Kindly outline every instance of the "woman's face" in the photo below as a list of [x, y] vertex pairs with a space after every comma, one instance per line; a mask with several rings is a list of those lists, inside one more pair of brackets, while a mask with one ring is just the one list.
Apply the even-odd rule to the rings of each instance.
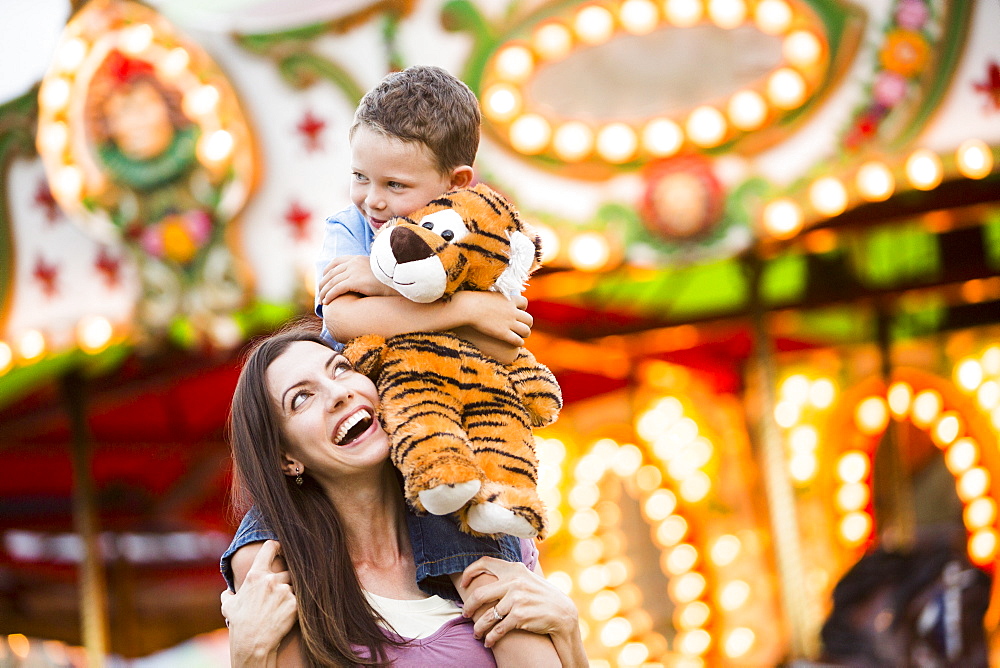
[[354, 371], [345, 357], [325, 346], [311, 341], [292, 342], [269, 366], [265, 375], [267, 389], [277, 410], [288, 444], [287, 456], [299, 463], [315, 478], [321, 481], [374, 470], [380, 467], [388, 458], [388, 438], [375, 416], [379, 398], [373, 382], [363, 374]]

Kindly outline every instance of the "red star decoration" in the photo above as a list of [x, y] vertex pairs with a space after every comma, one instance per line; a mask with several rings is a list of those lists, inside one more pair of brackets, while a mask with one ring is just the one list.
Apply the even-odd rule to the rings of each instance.
[[61, 211], [53, 197], [46, 181], [40, 180], [36, 189], [33, 200], [35, 204], [45, 210], [46, 219], [50, 222], [56, 222], [60, 217]]
[[312, 212], [300, 205], [297, 201], [293, 201], [285, 213], [284, 218], [292, 228], [292, 234], [296, 240], [304, 240], [308, 238], [308, 231], [307, 226], [312, 217]]
[[105, 247], [101, 247], [94, 262], [94, 267], [104, 278], [106, 283], [109, 288], [117, 287], [120, 283], [121, 258], [110, 255]]
[[978, 82], [974, 83], [974, 89], [978, 92], [984, 93], [987, 97], [986, 107], [988, 111], [1000, 111], [1000, 65], [995, 61], [991, 61], [987, 67], [987, 71], [986, 80], [980, 83]]
[[58, 266], [47, 264], [40, 255], [36, 260], [33, 275], [36, 280], [41, 284], [42, 290], [46, 296], [50, 298], [54, 296], [57, 292]]
[[318, 150], [322, 150], [321, 134], [326, 127], [326, 122], [316, 117], [312, 114], [311, 110], [307, 110], [302, 119], [296, 127], [299, 133], [303, 135], [306, 141], [306, 147], [307, 151], [312, 152]]

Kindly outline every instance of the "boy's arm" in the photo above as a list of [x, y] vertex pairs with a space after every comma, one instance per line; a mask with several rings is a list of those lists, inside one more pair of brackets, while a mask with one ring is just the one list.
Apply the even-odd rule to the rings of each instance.
[[323, 308], [324, 323], [335, 339], [342, 342], [363, 334], [378, 334], [387, 337], [415, 331], [445, 331], [468, 326], [481, 334], [511, 346], [520, 347], [530, 332], [532, 317], [500, 293], [474, 292], [458, 292], [451, 300], [420, 304], [399, 296], [382, 296], [362, 297], [352, 294], [342, 295]]

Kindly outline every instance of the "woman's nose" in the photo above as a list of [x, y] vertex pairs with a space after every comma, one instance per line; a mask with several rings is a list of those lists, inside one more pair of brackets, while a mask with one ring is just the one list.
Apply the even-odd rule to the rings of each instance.
[[326, 403], [329, 410], [334, 410], [353, 396], [353, 392], [340, 381], [333, 379], [328, 379], [325, 393], [326, 397]]

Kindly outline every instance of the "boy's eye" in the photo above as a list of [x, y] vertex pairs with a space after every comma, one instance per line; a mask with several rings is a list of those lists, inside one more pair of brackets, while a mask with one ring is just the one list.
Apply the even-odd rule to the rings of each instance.
[[357, 181], [362, 181], [362, 182], [366, 180], [366, 177], [362, 174], [357, 172], [353, 172], [352, 177]]

